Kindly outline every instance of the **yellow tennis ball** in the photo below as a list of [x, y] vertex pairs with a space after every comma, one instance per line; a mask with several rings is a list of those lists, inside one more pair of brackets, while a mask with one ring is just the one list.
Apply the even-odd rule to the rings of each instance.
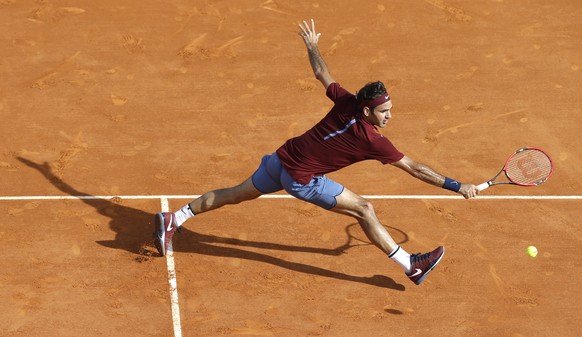
[[536, 247], [534, 246], [530, 246], [528, 247], [527, 248], [527, 254], [531, 257], [536, 257], [538, 253], [538, 251]]

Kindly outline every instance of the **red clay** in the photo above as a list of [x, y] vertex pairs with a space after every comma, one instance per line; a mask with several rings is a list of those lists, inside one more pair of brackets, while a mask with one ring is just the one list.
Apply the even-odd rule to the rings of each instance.
[[[463, 182], [480, 183], [492, 177], [513, 150], [528, 145], [547, 149], [556, 163], [555, 175], [545, 184], [536, 188], [492, 187], [482, 195], [579, 195], [582, 153], [576, 145], [581, 121], [580, 7], [578, 1], [408, 1], [360, 3], [342, 0], [331, 2], [239, 1], [194, 3], [147, 1], [116, 1], [82, 2], [0, 0], [0, 105], [1, 125], [0, 184], [4, 196], [191, 195], [238, 183], [253, 173], [261, 158], [320, 119], [332, 105], [313, 76], [295, 22], [313, 17], [321, 34], [320, 48], [336, 80], [353, 92], [370, 80], [382, 80], [389, 86], [394, 105], [393, 118], [384, 132], [403, 153]], [[292, 199], [263, 199], [197, 216], [174, 239], [181, 322], [183, 336], [577, 336], [581, 327], [578, 252], [582, 240], [579, 200], [373, 200], [381, 220], [410, 253], [445, 245], [448, 250], [440, 264], [420, 286], [413, 285], [395, 264], [369, 243], [353, 220]], [[165, 258], [156, 257], [151, 238], [153, 214], [161, 209], [160, 199], [16, 200], [0, 202], [2, 251], [0, 331], [7, 336], [174, 336]], [[396, 169], [367, 161], [333, 174], [332, 178], [361, 195], [452, 195], [447, 191], [429, 186]], [[526, 246], [536, 245], [540, 254], [534, 259], [525, 254]], [[170, 209], [178, 209], [190, 199], [170, 199]]]

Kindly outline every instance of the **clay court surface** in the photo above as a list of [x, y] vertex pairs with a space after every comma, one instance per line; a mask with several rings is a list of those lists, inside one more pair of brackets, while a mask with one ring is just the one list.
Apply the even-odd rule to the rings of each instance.
[[[582, 325], [580, 193], [582, 77], [582, 8], [579, 1], [475, 1], [459, 0], [393, 1], [110, 1], [0, 0], [0, 179], [1, 297], [0, 330], [2, 336], [503, 336], [579, 336]], [[171, 291], [172, 270], [166, 258], [158, 257], [151, 238], [153, 214], [167, 206], [173, 211], [203, 192], [239, 183], [255, 170], [261, 157], [316, 123], [332, 105], [313, 76], [296, 23], [313, 17], [321, 34], [320, 49], [335, 79], [352, 92], [371, 80], [384, 80], [392, 95], [393, 117], [384, 132], [403, 153], [463, 182], [482, 183], [498, 171], [509, 153], [526, 145], [546, 149], [555, 160], [555, 174], [546, 184], [534, 188], [492, 187], [470, 201], [416, 180], [402, 171], [373, 162], [362, 163], [329, 175], [355, 192], [372, 197], [377, 213], [392, 235], [411, 254], [446, 245], [445, 258], [421, 286], [414, 286], [397, 266], [370, 244], [354, 220], [290, 198], [266, 198], [197, 216], [174, 238], [175, 291]], [[534, 259], [524, 253], [528, 245], [536, 245], [540, 254]]]

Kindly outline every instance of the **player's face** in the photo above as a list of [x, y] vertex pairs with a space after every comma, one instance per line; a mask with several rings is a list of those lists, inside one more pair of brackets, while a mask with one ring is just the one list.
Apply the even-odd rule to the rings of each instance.
[[392, 104], [390, 100], [376, 107], [369, 113], [368, 120], [370, 123], [378, 127], [382, 128], [386, 127], [388, 121], [391, 117]]

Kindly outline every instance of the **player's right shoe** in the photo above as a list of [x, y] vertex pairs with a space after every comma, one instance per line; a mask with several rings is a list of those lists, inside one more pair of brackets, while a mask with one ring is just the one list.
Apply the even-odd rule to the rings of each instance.
[[411, 272], [406, 274], [410, 280], [414, 282], [418, 286], [437, 265], [440, 261], [445, 253], [445, 249], [443, 246], [439, 246], [439, 247], [429, 253], [421, 254], [420, 253], [411, 255]]
[[153, 235], [156, 247], [161, 256], [165, 256], [170, 242], [172, 238], [178, 227], [176, 226], [174, 213], [168, 212], [160, 212], [155, 215], [155, 219], [154, 224], [155, 226]]

